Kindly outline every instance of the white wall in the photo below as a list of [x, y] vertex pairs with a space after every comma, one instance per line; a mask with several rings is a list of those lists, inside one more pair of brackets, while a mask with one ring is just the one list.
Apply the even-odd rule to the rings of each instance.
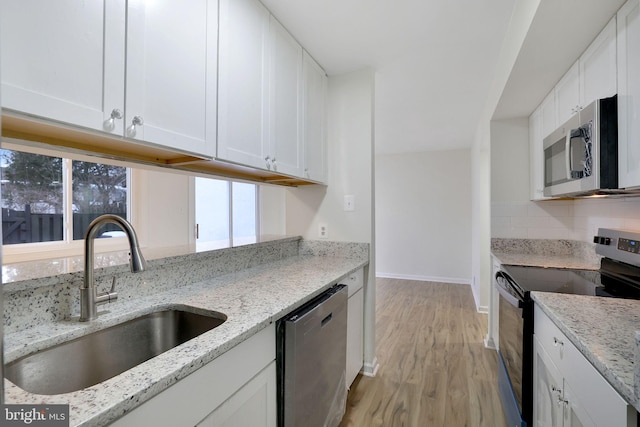
[[529, 130], [527, 117], [518, 119], [491, 121], [491, 201], [512, 200], [529, 200]]
[[[306, 186], [289, 189], [286, 194], [286, 232], [290, 235], [300, 235], [308, 239], [319, 239], [318, 230], [320, 224], [327, 224], [329, 233], [328, 240], [349, 241], [370, 243], [370, 263], [367, 273], [364, 291], [364, 331], [365, 373], [372, 374], [378, 369], [375, 354], [375, 280], [374, 187], [374, 165], [373, 161], [375, 81], [374, 74], [368, 69], [347, 74], [329, 77], [328, 90], [328, 186]], [[344, 195], [353, 195], [355, 200], [355, 211], [343, 211]]]
[[190, 217], [194, 216], [195, 200], [193, 193], [193, 178], [185, 174], [157, 169], [142, 169], [134, 168], [132, 172], [132, 181], [136, 198], [142, 199], [133, 204], [132, 220], [142, 244], [147, 247], [155, 248], [187, 245], [193, 242], [195, 223]]
[[400, 154], [376, 155], [376, 264], [376, 276], [469, 284], [471, 276], [471, 249], [468, 243], [471, 236], [471, 153], [469, 149]]
[[[328, 239], [335, 241], [371, 242], [373, 218], [372, 211], [372, 188], [373, 175], [372, 154], [373, 128], [373, 75], [370, 70], [329, 77], [328, 110], [328, 186], [303, 186], [291, 189], [287, 193], [286, 201], [287, 235], [300, 235], [307, 239], [318, 239], [320, 223], [328, 226]], [[354, 195], [355, 210], [348, 212], [343, 209], [345, 195]]]
[[260, 231], [261, 235], [286, 235], [286, 190], [284, 187], [271, 185], [261, 185], [260, 188], [259, 204], [260, 208]]
[[472, 209], [473, 213], [472, 224], [472, 287], [478, 309], [482, 311], [488, 310], [491, 285], [490, 235], [491, 209], [491, 161], [490, 157], [491, 149], [491, 129], [490, 122], [508, 80], [540, 2], [540, 0], [516, 0], [510, 23], [503, 44], [495, 72], [495, 76], [476, 133], [472, 149]]

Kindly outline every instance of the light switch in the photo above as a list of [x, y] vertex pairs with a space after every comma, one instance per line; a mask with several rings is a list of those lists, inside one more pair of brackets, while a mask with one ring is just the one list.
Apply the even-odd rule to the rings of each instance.
[[355, 199], [354, 195], [345, 195], [344, 198], [344, 211], [354, 211], [355, 209]]

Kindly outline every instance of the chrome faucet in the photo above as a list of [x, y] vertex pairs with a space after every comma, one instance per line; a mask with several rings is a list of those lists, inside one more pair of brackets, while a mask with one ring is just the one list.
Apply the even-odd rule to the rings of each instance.
[[99, 228], [105, 224], [112, 223], [120, 226], [127, 236], [130, 248], [130, 264], [131, 272], [135, 273], [144, 271], [146, 267], [146, 262], [140, 250], [136, 234], [131, 224], [126, 220], [116, 215], [110, 214], [106, 214], [100, 216], [92, 221], [88, 227], [85, 234], [84, 261], [84, 282], [80, 289], [80, 298], [81, 308], [80, 321], [88, 321], [97, 318], [97, 306], [117, 299], [117, 292], [115, 292], [115, 277], [110, 292], [97, 293], [97, 289], [94, 280], [94, 238]]

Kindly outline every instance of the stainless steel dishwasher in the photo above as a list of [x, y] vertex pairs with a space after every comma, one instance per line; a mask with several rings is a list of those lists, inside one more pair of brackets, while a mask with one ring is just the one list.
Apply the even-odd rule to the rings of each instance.
[[348, 289], [344, 284], [335, 286], [279, 321], [277, 326], [278, 348], [277, 356], [278, 374], [278, 427], [337, 427], [345, 413], [347, 390], [345, 375], [346, 357], [347, 303]]

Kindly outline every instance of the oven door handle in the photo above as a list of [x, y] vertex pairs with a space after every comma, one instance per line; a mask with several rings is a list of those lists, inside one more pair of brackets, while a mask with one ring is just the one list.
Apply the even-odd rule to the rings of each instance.
[[517, 308], [522, 308], [522, 301], [512, 295], [505, 289], [499, 284], [496, 284], [496, 288], [501, 296], [505, 298], [509, 304], [510, 304]]

